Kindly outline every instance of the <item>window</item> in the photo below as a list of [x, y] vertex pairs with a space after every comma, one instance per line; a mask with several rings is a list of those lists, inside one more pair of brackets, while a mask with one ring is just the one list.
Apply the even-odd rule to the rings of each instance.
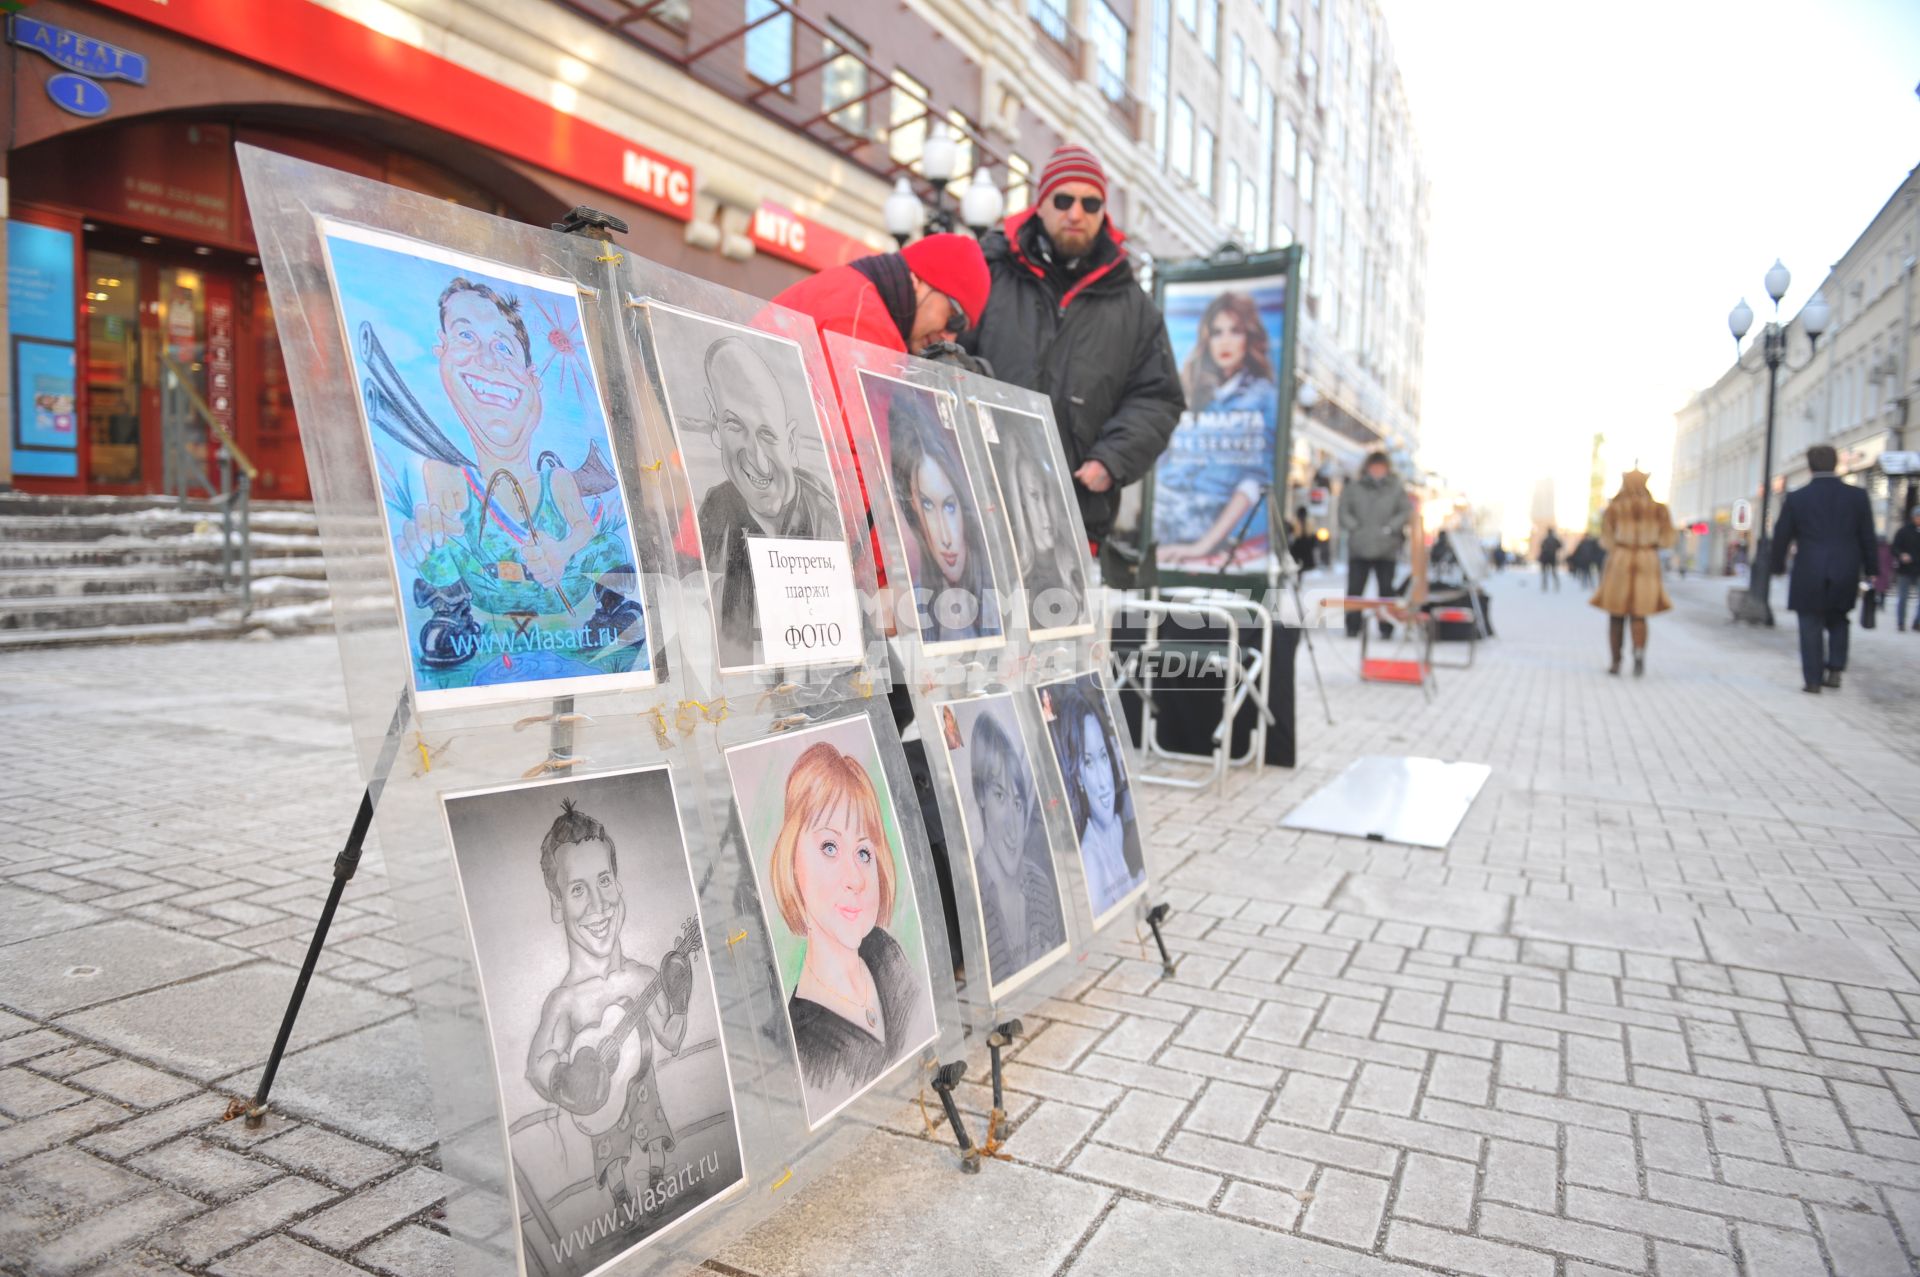
[[1170, 167], [1177, 175], [1190, 179], [1194, 176], [1194, 118], [1192, 109], [1184, 97], [1176, 95], [1171, 113], [1170, 128]]
[[1194, 177], [1198, 191], [1202, 196], [1211, 197], [1214, 189], [1214, 153], [1215, 135], [1207, 126], [1199, 125], [1196, 132], [1194, 162], [1195, 168]]
[[869, 130], [867, 69], [862, 59], [869, 51], [867, 44], [832, 22], [828, 26], [829, 37], [823, 40], [822, 55], [833, 58], [824, 68], [822, 80], [822, 104], [832, 123], [852, 134], [866, 136]]
[[1164, 166], [1168, 159], [1171, 23], [1171, 0], [1151, 0], [1151, 38], [1148, 88], [1153, 125], [1152, 142], [1156, 159]]
[[1256, 250], [1270, 247], [1268, 230], [1272, 217], [1272, 201], [1276, 155], [1277, 97], [1271, 90], [1263, 90], [1259, 119], [1259, 155], [1256, 171], [1256, 197], [1250, 242]]
[[1231, 57], [1228, 74], [1229, 94], [1236, 101], [1243, 100], [1247, 62], [1244, 43], [1240, 35], [1236, 33], [1231, 38]]
[[1008, 175], [1006, 195], [1006, 211], [1010, 213], [1019, 212], [1031, 204], [1031, 169], [1028, 161], [1018, 154], [1009, 154], [1007, 159]]
[[1305, 86], [1308, 99], [1313, 100], [1319, 72], [1317, 57], [1310, 52], [1304, 52], [1302, 57], [1299, 75]]
[[1176, 7], [1180, 22], [1190, 33], [1197, 30], [1199, 19], [1199, 0], [1177, 0]]
[[1054, 40], [1063, 46], [1069, 43], [1070, 26], [1065, 0], [1028, 0], [1028, 12], [1032, 21]]
[[1296, 17], [1290, 12], [1285, 16], [1284, 29], [1284, 51], [1288, 67], [1298, 73], [1301, 56], [1304, 51], [1302, 29]]
[[1241, 183], [1240, 166], [1236, 160], [1227, 160], [1225, 180], [1220, 189], [1219, 212], [1221, 222], [1230, 226], [1235, 225], [1237, 209], [1236, 204]]
[[1219, 16], [1220, 0], [1200, 0], [1200, 23], [1198, 33], [1198, 40], [1206, 57], [1218, 64], [1220, 52], [1219, 33]]
[[975, 165], [973, 135], [975, 131], [963, 113], [957, 110], [950, 110], [946, 116], [950, 134], [955, 144], [955, 158], [954, 175], [947, 185], [946, 190], [956, 201], [962, 198], [971, 182], [972, 172]]
[[1127, 85], [1128, 75], [1130, 30], [1106, 0], [1090, 0], [1087, 11], [1089, 34], [1095, 49], [1097, 87], [1110, 101], [1123, 102], [1129, 97]]
[[1279, 23], [1279, 0], [1259, 0], [1259, 7], [1264, 21], [1270, 29], [1277, 30]]
[[1298, 168], [1299, 152], [1299, 136], [1295, 125], [1289, 120], [1283, 120], [1280, 125], [1279, 150], [1279, 161], [1282, 172], [1289, 177], [1295, 176]]
[[1314, 201], [1316, 172], [1315, 160], [1311, 150], [1303, 148], [1300, 154], [1300, 174], [1298, 184], [1302, 204], [1311, 206]]
[[1253, 178], [1243, 178], [1240, 186], [1237, 225], [1245, 243], [1251, 248], [1259, 247], [1254, 241], [1260, 223], [1258, 190]]
[[1247, 116], [1257, 123], [1262, 103], [1267, 96], [1261, 74], [1252, 59], [1248, 59], [1246, 67], [1246, 79], [1243, 103]]
[[890, 96], [889, 156], [895, 163], [917, 167], [924, 147], [928, 129], [928, 89], [905, 71], [896, 68], [891, 78], [893, 87]]
[[745, 58], [747, 72], [761, 83], [781, 86], [781, 92], [790, 94], [793, 65], [793, 16], [772, 0], [747, 0], [744, 17], [748, 23], [758, 23], [745, 35]]

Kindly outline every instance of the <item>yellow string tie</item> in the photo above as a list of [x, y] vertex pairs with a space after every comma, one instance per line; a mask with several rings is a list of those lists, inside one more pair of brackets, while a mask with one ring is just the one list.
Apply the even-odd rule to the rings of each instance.
[[564, 772], [586, 760], [580, 756], [564, 758], [549, 758], [523, 773], [522, 779], [532, 779], [548, 772]]
[[596, 257], [594, 261], [605, 263], [609, 262], [618, 265], [625, 259], [622, 254], [616, 252], [601, 255]]
[[670, 736], [667, 720], [662, 708], [656, 705], [649, 708], [645, 713], [650, 719], [650, 725], [655, 733], [658, 745], [662, 748], [672, 748], [674, 744]]
[[770, 732], [777, 732], [804, 725], [809, 721], [804, 714], [796, 714], [773, 720], [769, 727]]
[[644, 472], [651, 473], [659, 471], [665, 463], [665, 458], [640, 466]]
[[431, 771], [431, 758], [425, 742], [416, 735], [416, 747], [419, 753], [423, 773]]
[[748, 933], [744, 928], [729, 938], [727, 942], [730, 947], [742, 940], [745, 939]]
[[770, 1185], [769, 1192], [777, 1191], [787, 1183], [791, 1178], [793, 1173], [789, 1166], [780, 1177]]

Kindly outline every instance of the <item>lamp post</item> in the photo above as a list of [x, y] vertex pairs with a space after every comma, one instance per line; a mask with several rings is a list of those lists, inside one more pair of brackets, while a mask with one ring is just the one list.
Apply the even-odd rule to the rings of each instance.
[[[955, 175], [958, 159], [958, 145], [946, 121], [934, 121], [921, 153], [922, 172], [932, 185], [933, 201], [930, 208], [922, 204], [906, 175], [899, 177], [883, 206], [883, 221], [888, 232], [902, 248], [917, 232], [927, 234], [953, 232], [956, 211], [945, 203], [946, 187]], [[984, 169], [976, 169], [957, 209], [959, 217], [978, 238], [1000, 219], [1004, 198]]]
[[[1776, 398], [1779, 369], [1787, 363], [1787, 331], [1778, 319], [1779, 305], [1791, 282], [1790, 272], [1778, 258], [1764, 276], [1764, 286], [1774, 305], [1774, 316], [1763, 328], [1761, 349], [1768, 376], [1767, 401], [1758, 517], [1746, 599], [1738, 616], [1747, 623], [1771, 626], [1774, 622], [1770, 602], [1771, 553], [1769, 523]], [[1801, 324], [1809, 339], [1809, 360], [1830, 320], [1830, 310], [1822, 295], [1817, 292], [1800, 311]], [[1752, 326], [1754, 313], [1743, 297], [1728, 315], [1728, 325], [1736, 344], [1736, 364], [1741, 362], [1740, 343]], [[1788, 367], [1794, 373], [1808, 366], [1803, 364], [1798, 368]]]

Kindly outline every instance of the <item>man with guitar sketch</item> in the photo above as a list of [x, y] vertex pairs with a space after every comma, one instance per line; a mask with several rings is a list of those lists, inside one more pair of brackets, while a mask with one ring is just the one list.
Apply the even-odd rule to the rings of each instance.
[[[633, 1228], [644, 1214], [657, 1218], [667, 1205], [665, 1156], [676, 1143], [658, 1092], [652, 1044], [656, 1039], [669, 1055], [677, 1054], [684, 1040], [693, 979], [691, 956], [702, 943], [697, 919], [689, 917], [676, 945], [665, 953], [658, 971], [626, 956], [621, 945], [626, 912], [613, 841], [602, 824], [578, 810], [569, 799], [541, 843], [541, 869], [550, 898], [552, 920], [563, 927], [569, 964], [563, 981], [547, 995], [529, 1052], [527, 1079], [541, 1096], [566, 1111], [591, 1142], [593, 1176], [612, 1196], [616, 1228]], [[627, 1175], [637, 1149], [646, 1151], [649, 1181], [639, 1200]]]

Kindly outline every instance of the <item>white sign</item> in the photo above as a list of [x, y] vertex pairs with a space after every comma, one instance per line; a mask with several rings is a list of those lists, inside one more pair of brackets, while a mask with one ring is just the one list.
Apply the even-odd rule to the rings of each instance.
[[1883, 472], [1889, 475], [1905, 475], [1920, 474], [1920, 451], [1886, 451], [1881, 454], [1880, 463]]
[[1329, 494], [1327, 488], [1315, 486], [1309, 490], [1308, 504], [1310, 516], [1318, 517], [1325, 517], [1329, 510]]
[[748, 537], [765, 662], [811, 664], [859, 660], [862, 653], [862, 634], [848, 546], [843, 542], [798, 538]]
[[1731, 517], [1731, 526], [1736, 531], [1746, 531], [1752, 528], [1752, 514], [1751, 503], [1745, 499], [1738, 499], [1733, 502]]

